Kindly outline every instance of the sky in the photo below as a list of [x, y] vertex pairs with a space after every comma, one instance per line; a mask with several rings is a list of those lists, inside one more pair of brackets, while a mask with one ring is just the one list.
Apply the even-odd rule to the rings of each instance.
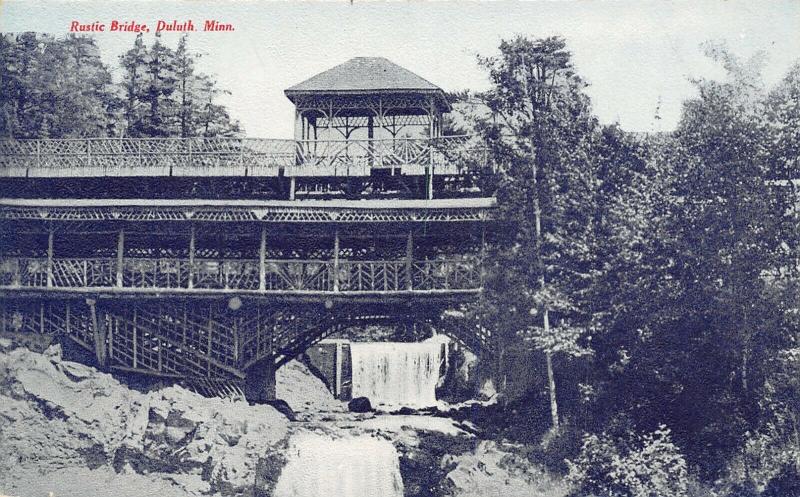
[[[401, 2], [223, 1], [171, 0], [121, 1], [74, 0], [70, 1], [6, 0], [0, 1], [0, 32], [33, 31], [66, 34], [72, 21], [88, 24], [133, 21], [151, 26], [144, 40], [151, 43], [157, 20], [192, 21], [199, 30], [207, 19], [234, 25], [235, 32], [196, 32], [189, 35], [189, 47], [205, 54], [198, 63], [199, 70], [216, 76], [220, 87], [231, 92], [220, 100], [242, 124], [248, 136], [288, 138], [293, 135], [293, 108], [282, 90], [355, 56], [383, 56], [449, 91], [486, 89], [489, 83], [485, 73], [476, 63], [476, 55], [495, 55], [501, 39], [522, 35], [534, 37], [557, 35], [565, 37], [578, 73], [590, 84], [587, 90], [601, 123], [616, 123], [629, 131], [667, 131], [674, 128], [680, 117], [681, 102], [695, 94], [691, 78], [721, 78], [724, 74], [720, 66], [704, 56], [700, 45], [705, 41], [725, 42], [733, 52], [744, 59], [765, 52], [764, 77], [768, 84], [775, 84], [800, 56], [800, 1], [638, 1], [628, 0], [495, 2]], [[136, 33], [108, 32], [95, 34], [105, 62], [116, 67], [118, 56], [132, 45]], [[179, 34], [162, 33], [164, 41], [174, 47]]]

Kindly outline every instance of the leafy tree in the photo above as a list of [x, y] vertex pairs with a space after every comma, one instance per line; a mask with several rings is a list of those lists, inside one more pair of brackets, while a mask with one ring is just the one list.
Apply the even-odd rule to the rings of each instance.
[[[777, 285], [774, 275], [793, 265], [792, 203], [785, 187], [776, 187], [775, 178], [786, 177], [785, 159], [776, 160], [774, 127], [769, 121], [767, 93], [761, 81], [756, 60], [741, 62], [719, 45], [708, 45], [706, 53], [725, 67], [729, 75], [725, 81], [695, 80], [698, 96], [686, 102], [678, 129], [671, 135], [648, 138], [642, 161], [627, 162], [632, 171], [614, 195], [599, 194], [601, 240], [597, 251], [606, 269], [595, 290], [594, 303], [601, 309], [602, 333], [596, 334], [594, 380], [598, 396], [595, 420], [599, 426], [621, 413], [632, 418], [637, 429], [652, 430], [661, 423], [669, 424], [690, 461], [701, 466], [706, 477], [718, 477], [734, 454], [740, 453], [746, 432], [757, 426], [764, 395], [761, 387], [769, 376], [771, 358], [784, 346], [790, 333], [788, 287]], [[633, 156], [626, 151], [613, 160]]]
[[590, 112], [589, 100], [583, 92], [585, 83], [575, 74], [564, 39], [555, 37], [535, 40], [520, 38], [500, 43], [500, 55], [479, 59], [488, 72], [493, 87], [481, 96], [492, 115], [478, 120], [478, 127], [486, 139], [496, 162], [500, 165], [502, 178], [497, 197], [503, 214], [516, 228], [499, 244], [489, 282], [489, 295], [477, 313], [485, 315], [483, 321], [497, 331], [500, 356], [505, 348], [523, 343], [543, 353], [547, 368], [552, 428], [559, 429], [559, 418], [553, 355], [581, 356], [591, 352], [582, 341], [593, 319], [585, 303], [596, 269], [592, 249], [594, 238], [592, 217], [597, 168], [591, 152], [597, 129], [596, 121]]

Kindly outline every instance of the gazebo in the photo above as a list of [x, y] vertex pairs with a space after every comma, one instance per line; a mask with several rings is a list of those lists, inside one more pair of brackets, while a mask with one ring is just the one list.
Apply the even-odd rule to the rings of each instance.
[[[382, 169], [391, 174], [426, 175], [426, 197], [432, 198], [433, 156], [431, 146], [432, 140], [442, 137], [442, 115], [452, 110], [443, 90], [420, 76], [382, 57], [356, 57], [308, 79], [285, 90], [285, 94], [295, 105], [295, 139], [300, 145], [300, 164], [308, 166], [310, 156], [330, 159], [313, 167], [302, 167], [295, 171], [296, 175], [369, 176], [373, 171]], [[431, 157], [429, 161], [418, 160], [423, 153]]]

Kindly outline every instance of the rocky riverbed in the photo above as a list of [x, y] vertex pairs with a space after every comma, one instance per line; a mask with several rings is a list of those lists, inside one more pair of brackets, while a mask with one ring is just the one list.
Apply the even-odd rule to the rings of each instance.
[[[346, 405], [332, 398], [323, 384], [299, 362], [292, 362], [278, 372], [278, 394], [298, 413], [295, 423], [272, 407], [225, 399], [206, 398], [176, 385], [146, 392], [130, 389], [112, 376], [82, 364], [62, 360], [57, 346], [38, 354], [2, 338], [0, 342], [0, 495], [73, 497], [155, 495], [162, 497], [292, 495], [292, 491], [312, 492], [293, 480], [312, 473], [298, 472], [291, 463], [314, 447], [331, 454], [315, 454], [316, 478], [352, 478], [358, 486], [374, 482], [379, 495], [432, 496], [564, 496], [567, 488], [530, 463], [520, 447], [479, 438], [472, 426], [448, 418], [417, 415], [357, 414], [347, 412]], [[365, 465], [356, 458], [371, 458], [370, 453], [385, 453], [391, 462]], [[342, 469], [321, 467], [332, 461]], [[362, 495], [366, 489], [355, 488], [353, 495]]]

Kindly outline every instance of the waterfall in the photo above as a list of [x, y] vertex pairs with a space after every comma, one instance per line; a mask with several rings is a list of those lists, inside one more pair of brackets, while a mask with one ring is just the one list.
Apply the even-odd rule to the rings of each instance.
[[375, 342], [371, 343], [351, 343], [352, 373], [353, 397], [367, 397], [375, 405], [421, 407], [436, 405], [435, 390], [439, 378], [442, 344], [435, 341], [418, 343]]
[[366, 496], [383, 497], [403, 497], [403, 485], [399, 467], [399, 457], [391, 442], [363, 435], [358, 437], [337, 439], [324, 435], [307, 433], [298, 435], [292, 439], [288, 460], [277, 482], [274, 492], [274, 497], [362, 497]]

